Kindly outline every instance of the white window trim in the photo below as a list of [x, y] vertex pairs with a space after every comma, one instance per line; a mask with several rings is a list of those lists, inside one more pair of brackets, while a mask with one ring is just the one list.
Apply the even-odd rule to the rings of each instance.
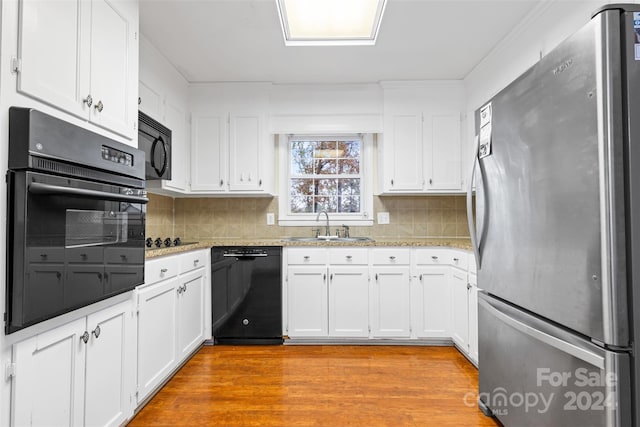
[[[351, 226], [373, 226], [373, 187], [374, 161], [373, 157], [374, 145], [374, 134], [359, 134], [362, 140], [362, 153], [361, 164], [362, 172], [361, 203], [363, 215], [329, 213], [330, 226], [339, 226], [343, 224]], [[280, 134], [278, 138], [279, 166], [279, 215], [278, 226], [323, 226], [327, 223], [323, 214], [320, 221], [316, 221], [317, 213], [289, 215], [290, 199], [290, 157], [289, 142], [292, 135]], [[340, 134], [323, 133], [320, 137], [338, 136], [342, 137], [350, 135], [345, 133]]]

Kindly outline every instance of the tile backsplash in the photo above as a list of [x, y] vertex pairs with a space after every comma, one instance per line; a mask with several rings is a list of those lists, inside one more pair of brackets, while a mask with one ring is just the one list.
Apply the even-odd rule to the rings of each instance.
[[[278, 218], [278, 198], [175, 198], [151, 194], [147, 210], [147, 237], [180, 237], [185, 241], [224, 238], [275, 238], [289, 236], [312, 236], [312, 227], [281, 227], [277, 225], [266, 225], [266, 214], [272, 211]], [[356, 236], [365, 236], [375, 238], [404, 238], [417, 237], [436, 238], [469, 237], [466, 212], [466, 200], [464, 196], [401, 196], [381, 197], [375, 196], [374, 201], [374, 220], [379, 212], [390, 212], [390, 225], [375, 225], [368, 227], [351, 227], [351, 235]]]

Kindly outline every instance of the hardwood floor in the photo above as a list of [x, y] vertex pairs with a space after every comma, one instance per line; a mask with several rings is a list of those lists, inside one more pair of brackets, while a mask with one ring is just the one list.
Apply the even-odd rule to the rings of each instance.
[[[453, 347], [388, 346], [204, 346], [137, 415], [128, 426], [395, 426], [497, 426], [495, 422], [482, 414], [475, 404], [477, 389], [477, 370]], [[463, 401], [468, 392], [469, 407]]]

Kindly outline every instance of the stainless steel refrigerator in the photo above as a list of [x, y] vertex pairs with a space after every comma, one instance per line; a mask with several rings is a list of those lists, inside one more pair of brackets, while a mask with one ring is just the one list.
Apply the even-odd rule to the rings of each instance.
[[475, 227], [470, 224], [478, 265], [478, 287], [484, 290], [479, 297], [479, 406], [506, 426], [639, 426], [640, 358], [638, 345], [640, 336], [640, 5], [612, 5], [596, 12], [590, 22], [476, 111], [477, 150], [474, 168], [476, 187]]

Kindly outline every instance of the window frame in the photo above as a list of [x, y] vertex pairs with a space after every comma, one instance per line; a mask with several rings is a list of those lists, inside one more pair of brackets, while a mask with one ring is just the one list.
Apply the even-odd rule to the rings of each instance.
[[318, 213], [290, 213], [291, 196], [290, 192], [291, 172], [291, 140], [352, 140], [356, 138], [361, 139], [361, 156], [360, 160], [361, 176], [360, 202], [361, 212], [357, 213], [329, 213], [330, 225], [373, 226], [373, 174], [374, 162], [373, 158], [374, 144], [374, 134], [340, 133], [325, 133], [319, 134], [278, 134], [279, 168], [279, 212], [278, 225], [283, 226], [316, 226], [325, 224], [324, 215], [319, 222], [315, 221]]

